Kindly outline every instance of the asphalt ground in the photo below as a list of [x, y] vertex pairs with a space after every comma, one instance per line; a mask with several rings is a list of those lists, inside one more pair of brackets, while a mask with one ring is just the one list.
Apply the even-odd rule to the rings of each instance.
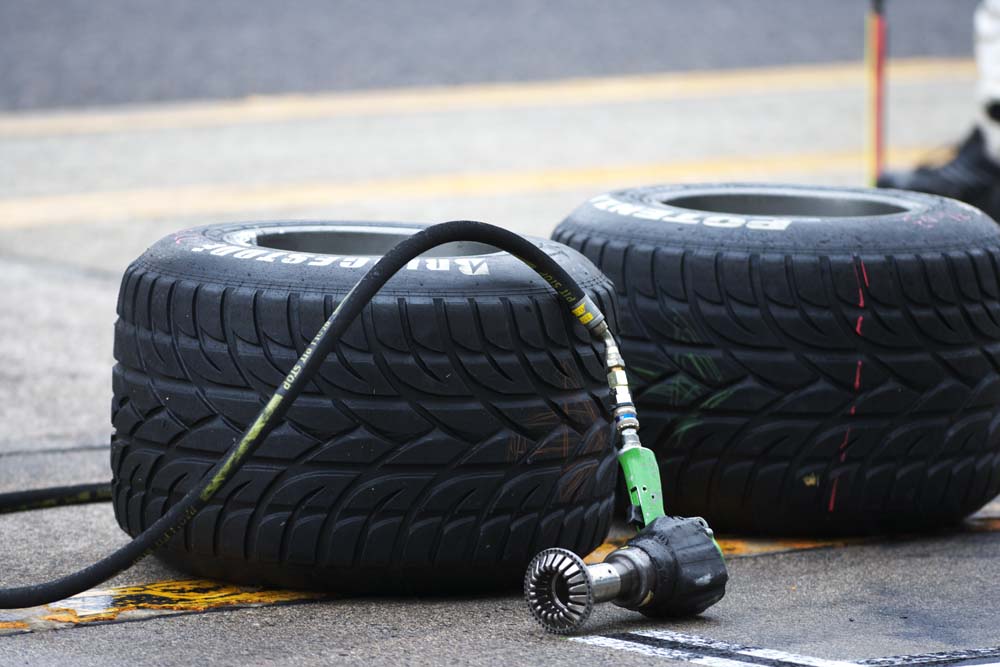
[[[641, 3], [625, 17], [603, 5], [572, 12], [557, 3], [530, 5], [533, 20], [485, 19], [478, 42], [505, 46], [475, 50], [451, 64], [456, 44], [475, 41], [469, 27], [422, 38], [438, 47], [439, 60], [411, 44], [430, 15], [454, 28], [455, 12], [422, 14], [400, 31], [406, 11], [395, 4], [337, 34], [383, 56], [372, 72], [322, 40], [311, 42], [335, 72], [303, 64], [301, 81], [287, 63], [309, 60], [289, 46], [269, 56], [287, 75], [267, 85], [265, 49], [253, 31], [310, 31], [310, 12], [279, 13], [264, 4], [241, 12], [177, 3], [93, 8], [65, 3], [0, 3], [0, 98], [8, 109], [37, 107], [0, 118], [0, 491], [107, 478], [112, 325], [119, 278], [127, 263], [156, 239], [184, 226], [236, 219], [317, 218], [432, 221], [471, 216], [544, 237], [575, 204], [610, 187], [661, 181], [756, 180], [860, 185], [864, 177], [865, 76], [857, 61], [860, 41], [848, 3], [774, 2], [788, 17], [784, 41], [767, 32], [776, 22], [770, 13], [748, 11], [749, 2], [714, 3], [704, 11], [728, 42], [692, 29], [659, 42], [687, 41], [669, 59], [639, 38], [661, 11]], [[656, 656], [552, 638], [541, 633], [514, 595], [452, 599], [356, 599], [192, 615], [0, 637], [0, 664], [310, 664], [566, 664], [671, 662]], [[998, 533], [981, 531], [731, 560], [732, 582], [726, 599], [703, 617], [667, 626], [704, 637], [842, 660], [1000, 645]], [[974, 71], [969, 61], [936, 58], [967, 54], [971, 3], [889, 2], [901, 22], [893, 53], [933, 59], [899, 59], [890, 78], [890, 157], [898, 164], [914, 162], [957, 140], [971, 123]], [[35, 581], [85, 565], [125, 541], [107, 504], [0, 516], [0, 586]], [[614, 50], [549, 48], [544, 58], [511, 38], [521, 26], [526, 40], [561, 11], [568, 22], [591, 18], [572, 38], [598, 45], [608, 31], [642, 57], [615, 56]], [[613, 607], [599, 610], [589, 631], [602, 634], [661, 627]], [[150, 558], [108, 584], [144, 583], [185, 577]], [[250, 78], [205, 56], [205, 47], [257, 57]], [[667, 3], [673, 25], [690, 19], [693, 3]], [[396, 36], [393, 49], [374, 49], [380, 29]], [[188, 23], [177, 29], [167, 18], [187, 11]], [[137, 14], [153, 25], [135, 31]], [[502, 11], [482, 4], [482, 18]]]
[[[5, 0], [0, 6], [0, 108], [26, 109], [318, 91], [498, 81], [548, 80], [567, 77], [855, 60], [862, 50], [864, 14], [869, 0], [711, 0], [632, 0], [626, 4], [591, 0], [426, 0], [419, 3], [305, 0], [211, 1], [103, 0], [99, 4], [82, 0]], [[891, 52], [894, 56], [970, 56], [971, 16], [975, 0], [889, 0], [886, 11], [892, 27]]]

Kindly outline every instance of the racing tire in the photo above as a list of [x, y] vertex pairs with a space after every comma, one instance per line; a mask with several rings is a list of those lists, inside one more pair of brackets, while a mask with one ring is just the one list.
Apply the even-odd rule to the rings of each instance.
[[[545, 282], [514, 257], [478, 243], [454, 243], [430, 251], [391, 279], [350, 327], [283, 422], [201, 512], [156, 553], [167, 562], [196, 575], [254, 584], [367, 593], [449, 592], [517, 586], [532, 555], [555, 545], [586, 554], [601, 542], [610, 527], [617, 468], [602, 351]], [[396, 223], [276, 223], [214, 225], [185, 231], [157, 242], [128, 268], [121, 283], [115, 332], [111, 450], [114, 512], [121, 527], [135, 537], [192, 488], [248, 426], [335, 307], [378, 256], [422, 226]], [[614, 325], [615, 302], [611, 283], [580, 254], [551, 241], [537, 240], [587, 291]]]
[[581, 206], [557, 227], [553, 238], [581, 251], [612, 279], [617, 289], [622, 349], [635, 392], [643, 442], [657, 453], [668, 512], [705, 517], [715, 529], [771, 533], [828, 534], [918, 530], [957, 522], [1000, 493], [1000, 228], [980, 210], [946, 198], [903, 191], [734, 184], [643, 187], [600, 195]]

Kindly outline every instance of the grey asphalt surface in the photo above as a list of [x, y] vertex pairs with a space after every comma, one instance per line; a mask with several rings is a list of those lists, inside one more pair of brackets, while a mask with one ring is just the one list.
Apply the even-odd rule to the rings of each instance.
[[[651, 163], [691, 165], [684, 178], [778, 180], [834, 184], [861, 184], [865, 91], [859, 82], [826, 86], [776, 85], [758, 94], [719, 93], [568, 106], [553, 102], [517, 108], [375, 113], [202, 127], [0, 137], [0, 211], [28, 211], [83, 194], [107, 197], [114, 211], [60, 210], [60, 220], [25, 225], [0, 217], [0, 491], [106, 478], [112, 330], [119, 275], [154, 240], [181, 227], [228, 219], [308, 218], [434, 220], [474, 216], [544, 237], [579, 201], [621, 182], [596, 176], [547, 187], [421, 194], [366, 190], [339, 200], [279, 201], [242, 210], [135, 213], [149, 192], [171, 195], [192, 187], [281, 189], [315, 183], [332, 189], [480, 172], [505, 174], [613, 167], [642, 180], [658, 173]], [[0, 0], [0, 107], [30, 117], [56, 109], [240, 97], [244, 95], [571, 77], [859, 60], [865, 0], [740, 0], [636, 2], [439, 2], [417, 3], [234, 3]], [[0, 665], [271, 664], [651, 664], [652, 658], [554, 639], [539, 632], [515, 596], [411, 600], [363, 599], [206, 614], [0, 638]], [[849, 659], [999, 645], [1000, 625], [993, 603], [1000, 593], [1000, 533], [951, 535], [732, 561], [729, 596], [702, 618], [666, 626], [704, 636], [825, 657]], [[0, 586], [36, 581], [86, 565], [125, 541], [107, 504], [0, 517]], [[926, 73], [890, 83], [890, 147], [922, 151], [957, 140], [971, 122], [973, 78], [964, 70], [953, 75]], [[889, 0], [894, 56], [969, 56], [971, 0]], [[593, 633], [657, 627], [630, 613], [612, 607], [596, 613]], [[186, 576], [149, 558], [110, 583], [139, 583]]]
[[[880, 544], [730, 560], [731, 581], [724, 600], [701, 617], [663, 625], [610, 605], [598, 607], [585, 631], [602, 634], [660, 627], [717, 639], [841, 661], [1000, 645], [994, 601], [1000, 592], [1000, 532], [892, 541]], [[218, 664], [371, 664], [566, 665], [613, 664], [625, 666], [670, 663], [664, 660], [572, 642], [543, 633], [526, 612], [519, 595], [493, 597], [402, 599], [348, 599], [310, 604], [173, 617], [0, 638], [0, 664], [62, 665], [70, 655], [74, 665], [99, 667], [122, 664], [189, 665], [197, 661]], [[22, 516], [0, 517], [2, 533], [30, 541], [50, 539], [55, 527], [65, 536], [50, 547], [43, 560], [26, 560], [11, 539], [0, 543], [0, 559], [14, 569], [2, 579], [30, 580], [96, 556], [121, 540], [107, 506], [50, 510], [46, 530]], [[125, 574], [121, 583], [179, 576], [151, 560], [141, 575]]]
[[[710, 0], [633, 0], [625, 4], [595, 0], [510, 0], [431, 0], [420, 3], [305, 0], [294, 2], [107, 0], [96, 3], [84, 0], [0, 1], [0, 109], [29, 109], [185, 99], [237, 97], [254, 94], [498, 81], [513, 81], [644, 72], [855, 60], [861, 58], [867, 0]], [[966, 56], [971, 54], [971, 16], [976, 0], [889, 0], [887, 13], [892, 31], [890, 45], [893, 56]]]

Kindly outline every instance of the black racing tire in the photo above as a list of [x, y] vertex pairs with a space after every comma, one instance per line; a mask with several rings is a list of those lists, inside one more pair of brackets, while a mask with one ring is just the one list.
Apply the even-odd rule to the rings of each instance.
[[595, 197], [558, 225], [553, 238], [581, 251], [611, 278], [619, 295], [622, 347], [635, 393], [644, 442], [657, 452], [668, 512], [705, 517], [716, 529], [776, 533], [857, 533], [922, 529], [957, 522], [1000, 493], [1000, 228], [979, 210], [945, 198], [900, 191], [735, 184], [643, 187]]
[[[617, 470], [602, 351], [545, 282], [514, 257], [480, 244], [464, 243], [435, 249], [393, 277], [353, 324], [279, 426], [226, 486], [157, 555], [193, 574], [255, 584], [366, 593], [442, 592], [517, 586], [532, 555], [555, 545], [586, 554], [605, 538], [611, 519]], [[422, 226], [391, 223], [288, 223], [220, 224], [185, 231], [157, 242], [128, 268], [121, 283], [115, 339], [112, 457], [114, 509], [119, 525], [137, 536], [194, 486], [249, 424], [334, 308], [378, 256]], [[580, 254], [551, 241], [537, 240], [587, 291], [614, 325], [615, 303], [611, 283]]]

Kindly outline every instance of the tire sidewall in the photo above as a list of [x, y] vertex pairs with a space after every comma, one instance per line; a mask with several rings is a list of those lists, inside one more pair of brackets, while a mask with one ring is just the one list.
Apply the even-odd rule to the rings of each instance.
[[[173, 277], [206, 280], [225, 286], [242, 287], [281, 288], [337, 295], [346, 294], [378, 259], [377, 255], [335, 255], [264, 248], [253, 243], [252, 239], [259, 234], [305, 229], [338, 231], [351, 230], [412, 234], [427, 226], [423, 224], [321, 221], [315, 222], [281, 221], [212, 225], [183, 230], [154, 244], [136, 262], [140, 267]], [[484, 296], [523, 295], [541, 295], [552, 291], [547, 283], [518, 259], [504, 252], [456, 257], [425, 257], [412, 261], [380, 290], [378, 297], [416, 295], [424, 297], [467, 295], [471, 293]], [[580, 286], [585, 289], [598, 285], [606, 279], [581, 254], [561, 244], [546, 239], [530, 238], [538, 247], [564, 265], [571, 267]]]
[[[652, 186], [616, 191], [591, 198], [565, 219], [556, 234], [562, 230], [583, 232], [636, 243], [671, 244], [684, 248], [731, 249], [765, 252], [789, 252], [824, 254], [840, 251], [913, 252], [970, 248], [996, 241], [996, 223], [979, 210], [960, 202], [922, 193], [858, 188], [836, 188], [805, 186], [782, 186], [744, 183], [724, 185], [704, 184]], [[675, 206], [663, 202], [682, 197], [755, 193], [793, 197], [805, 196], [851, 198], [901, 208], [900, 212], [886, 215], [829, 217], [819, 216], [772, 216], [702, 211]]]

